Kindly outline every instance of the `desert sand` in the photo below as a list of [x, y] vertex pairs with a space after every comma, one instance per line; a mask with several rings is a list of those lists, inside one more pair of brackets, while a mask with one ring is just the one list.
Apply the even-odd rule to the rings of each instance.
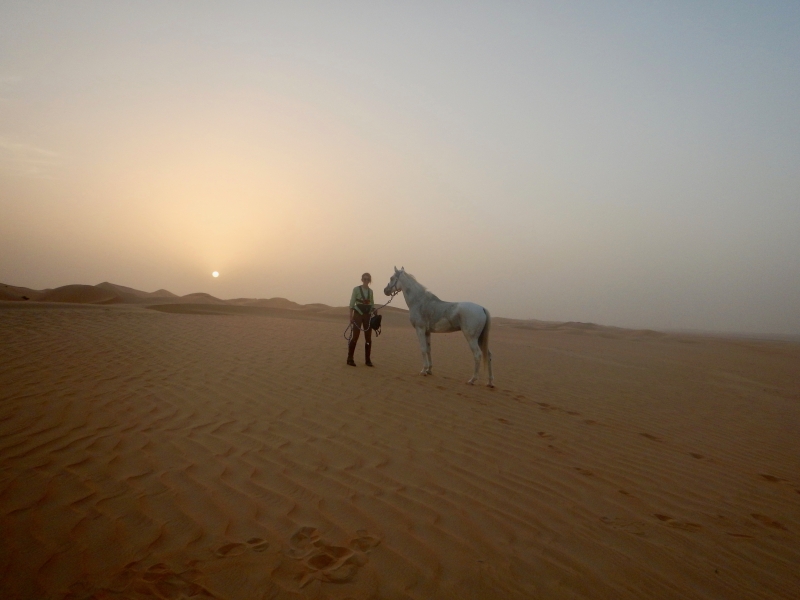
[[345, 309], [283, 301], [180, 299], [162, 290], [144, 298], [117, 286], [66, 286], [23, 302], [24, 288], [3, 287], [0, 310], [0, 595], [3, 599], [212, 598], [238, 599], [551, 598], [798, 598], [800, 583], [800, 344], [656, 333], [577, 324], [552, 324], [495, 319], [490, 339], [498, 388], [465, 385], [472, 361], [461, 334], [433, 336], [434, 376], [419, 377], [421, 361], [414, 333], [402, 311], [387, 311], [373, 354], [375, 369], [364, 368], [361, 344], [355, 369], [345, 365]]

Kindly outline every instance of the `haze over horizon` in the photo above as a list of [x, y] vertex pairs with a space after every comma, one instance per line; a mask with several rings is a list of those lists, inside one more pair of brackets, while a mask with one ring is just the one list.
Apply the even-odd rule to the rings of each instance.
[[564, 5], [294, 3], [290, 6], [194, 4], [53, 3], [4, 2], [0, 9], [0, 282], [39, 289], [106, 281], [147, 291], [206, 292], [221, 298], [282, 296], [301, 303], [345, 304], [363, 271], [371, 271], [378, 301], [394, 266], [403, 266], [444, 300], [475, 300], [497, 316], [667, 329], [800, 335], [800, 4], [787, 2]]

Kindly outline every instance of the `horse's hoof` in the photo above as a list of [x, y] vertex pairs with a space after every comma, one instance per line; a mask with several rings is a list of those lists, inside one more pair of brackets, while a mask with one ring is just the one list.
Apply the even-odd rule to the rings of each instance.
[[493, 383], [488, 383], [487, 386], [489, 388], [493, 388], [495, 387]]
[[469, 385], [474, 385], [475, 380], [473, 379], [472, 379], [465, 382]]
[[427, 371], [423, 370], [420, 373], [421, 376], [426, 376], [428, 375]]

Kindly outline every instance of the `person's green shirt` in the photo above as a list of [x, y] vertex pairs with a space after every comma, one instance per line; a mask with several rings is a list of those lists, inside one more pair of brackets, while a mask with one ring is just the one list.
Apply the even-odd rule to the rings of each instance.
[[370, 313], [374, 305], [373, 294], [373, 289], [368, 289], [366, 293], [363, 287], [359, 285], [354, 288], [352, 292], [349, 307], [362, 315]]

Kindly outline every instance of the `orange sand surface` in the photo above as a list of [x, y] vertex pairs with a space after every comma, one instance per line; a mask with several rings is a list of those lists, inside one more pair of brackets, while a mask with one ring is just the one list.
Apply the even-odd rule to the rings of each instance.
[[488, 598], [798, 598], [800, 580], [800, 344], [671, 335], [568, 324], [553, 326], [496, 319], [491, 334], [497, 389], [464, 385], [471, 372], [471, 356], [461, 334], [433, 336], [434, 376], [423, 378], [415, 334], [402, 313], [388, 311], [373, 353], [374, 369], [365, 368], [360, 344], [355, 369], [345, 366], [344, 310], [324, 307], [283, 308], [279, 305], [168, 304], [158, 310], [113, 302], [126, 293], [67, 289], [57, 300], [86, 293], [92, 305], [0, 301], [0, 599], [210, 598], [245, 599]]

